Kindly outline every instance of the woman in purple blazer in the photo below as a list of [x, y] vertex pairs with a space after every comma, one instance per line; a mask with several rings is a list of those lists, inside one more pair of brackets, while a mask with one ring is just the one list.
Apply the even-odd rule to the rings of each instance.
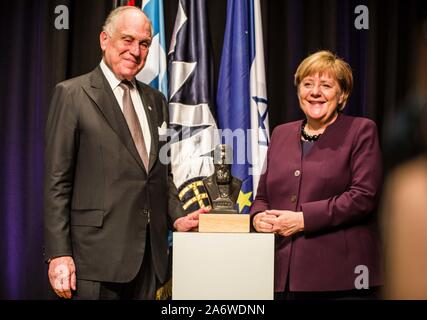
[[295, 79], [300, 106], [307, 119], [278, 126], [273, 132], [267, 158], [267, 168], [260, 180], [256, 198], [251, 209], [253, 226], [259, 232], [272, 232], [276, 233], [275, 274], [275, 290], [277, 299], [302, 299], [375, 298], [379, 287], [382, 283], [379, 238], [377, 234], [375, 211], [382, 181], [381, 155], [375, 122], [367, 119], [347, 116], [342, 113], [352, 89], [353, 81], [352, 71], [348, 64], [328, 51], [319, 51], [306, 58], [297, 69]]

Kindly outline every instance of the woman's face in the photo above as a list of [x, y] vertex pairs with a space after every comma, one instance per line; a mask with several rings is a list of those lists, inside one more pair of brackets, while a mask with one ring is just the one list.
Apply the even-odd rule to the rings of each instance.
[[335, 78], [331, 77], [328, 73], [323, 73], [321, 74], [317, 73], [303, 78], [298, 88], [298, 96], [301, 109], [305, 114], [308, 120], [321, 123], [327, 123], [333, 119], [336, 116], [338, 105], [343, 102], [343, 95], [339, 85]]

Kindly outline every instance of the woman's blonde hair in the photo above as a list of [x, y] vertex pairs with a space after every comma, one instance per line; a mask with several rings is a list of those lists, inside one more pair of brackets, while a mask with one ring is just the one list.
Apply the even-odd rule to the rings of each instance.
[[343, 110], [350, 95], [353, 87], [353, 76], [352, 71], [349, 65], [330, 51], [322, 50], [310, 55], [301, 62], [296, 71], [294, 78], [294, 85], [298, 88], [302, 80], [306, 77], [312, 75], [325, 73], [328, 74], [336, 79], [342, 91], [343, 97], [343, 101], [338, 107], [339, 112]]

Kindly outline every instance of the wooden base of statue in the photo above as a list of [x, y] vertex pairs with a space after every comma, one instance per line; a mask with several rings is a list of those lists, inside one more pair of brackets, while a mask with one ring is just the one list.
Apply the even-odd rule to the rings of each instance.
[[198, 231], [208, 233], [250, 233], [250, 215], [248, 214], [217, 213], [208, 213], [206, 214], [199, 214], [199, 226]]

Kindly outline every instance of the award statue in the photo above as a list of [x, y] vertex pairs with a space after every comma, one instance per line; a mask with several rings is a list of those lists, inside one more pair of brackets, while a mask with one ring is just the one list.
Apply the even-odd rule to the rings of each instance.
[[223, 144], [217, 146], [214, 153], [214, 165], [215, 169], [214, 174], [204, 179], [203, 182], [208, 194], [212, 207], [211, 214], [218, 213], [237, 213], [236, 206], [237, 198], [238, 198], [242, 182], [231, 175], [231, 169], [232, 157], [231, 148], [227, 145]]
[[238, 214], [236, 207], [236, 203], [240, 192], [242, 181], [236, 178], [231, 175], [231, 166], [233, 158], [231, 147], [224, 144], [219, 144], [214, 151], [214, 165], [215, 169], [213, 175], [203, 179], [203, 183], [206, 189], [212, 208], [208, 214], [201, 214], [199, 217], [199, 232], [249, 232], [249, 215], [245, 214]]

